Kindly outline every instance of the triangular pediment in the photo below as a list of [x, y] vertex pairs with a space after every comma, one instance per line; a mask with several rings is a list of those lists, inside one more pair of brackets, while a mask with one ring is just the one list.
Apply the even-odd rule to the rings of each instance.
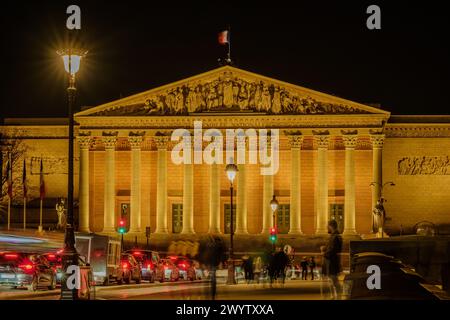
[[390, 113], [379, 109], [333, 96], [270, 78], [229, 66], [225, 66], [208, 72], [166, 85], [124, 98], [107, 103], [79, 112], [74, 116], [139, 116], [186, 115], [202, 113], [216, 113], [269, 114], [293, 115], [338, 114], [382, 114], [386, 115]]

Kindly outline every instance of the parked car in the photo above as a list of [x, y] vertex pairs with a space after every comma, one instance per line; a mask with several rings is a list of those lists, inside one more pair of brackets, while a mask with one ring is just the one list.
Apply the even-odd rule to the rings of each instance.
[[63, 275], [62, 264], [61, 256], [60, 254], [51, 252], [53, 253], [48, 253], [44, 254], [45, 257], [49, 263], [51, 267], [55, 270], [56, 276], [57, 284], [61, 284], [61, 280]]
[[156, 274], [156, 278], [159, 282], [170, 281], [178, 281], [179, 279], [179, 270], [177, 266], [175, 265], [171, 259], [161, 259], [160, 263], [158, 266]]
[[14, 287], [12, 288], [25, 287], [31, 291], [36, 291], [40, 287], [44, 286], [53, 291], [56, 288], [57, 278], [55, 270], [50, 265], [46, 258], [41, 255], [32, 253], [0, 252], [0, 285]]
[[129, 250], [125, 252], [132, 255], [136, 259], [139, 264], [141, 268], [142, 278], [143, 280], [147, 280], [150, 282], [154, 282], [156, 278], [156, 270], [160, 262], [160, 258], [158, 252], [149, 250], [133, 249], [135, 250]]
[[121, 284], [123, 279], [125, 283], [129, 284], [133, 279], [138, 285], [141, 281], [142, 277], [140, 264], [137, 262], [133, 255], [132, 255], [128, 253], [125, 253], [121, 255], [121, 269], [122, 275], [121, 280], [118, 281], [119, 284]]
[[194, 265], [194, 261], [184, 256], [169, 256], [169, 259], [178, 267], [179, 271], [179, 278], [185, 280], [189, 280], [191, 281], [196, 280], [196, 271]]

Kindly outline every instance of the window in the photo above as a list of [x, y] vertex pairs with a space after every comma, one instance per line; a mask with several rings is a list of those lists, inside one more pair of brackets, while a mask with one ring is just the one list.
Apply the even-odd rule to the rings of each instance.
[[183, 205], [181, 204], [172, 204], [172, 232], [175, 233], [179, 233], [182, 231], [183, 223]]
[[288, 204], [280, 204], [279, 206], [276, 214], [277, 218], [277, 223], [278, 233], [284, 234], [289, 232], [290, 224], [290, 205]]
[[344, 224], [344, 205], [342, 204], [330, 204], [330, 211], [329, 209], [330, 220], [336, 220], [337, 222], [339, 234], [343, 232]]
[[[224, 207], [224, 233], [229, 234], [230, 232], [231, 214], [231, 208], [230, 204], [225, 204]], [[236, 228], [236, 206], [237, 205], [233, 204], [233, 229], [235, 232]]]

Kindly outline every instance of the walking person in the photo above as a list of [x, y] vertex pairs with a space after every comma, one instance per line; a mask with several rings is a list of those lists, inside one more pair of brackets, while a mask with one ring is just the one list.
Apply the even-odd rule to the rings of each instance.
[[260, 256], [259, 256], [255, 258], [253, 264], [253, 270], [254, 278], [259, 285], [262, 270], [263, 266], [262, 264], [262, 260]]
[[316, 261], [315, 263], [314, 257], [310, 257], [308, 264], [309, 270], [310, 268], [311, 276], [311, 280], [314, 280], [314, 274], [316, 266]]
[[332, 299], [338, 299], [338, 296], [341, 292], [340, 285], [338, 280], [338, 276], [341, 271], [341, 265], [340, 261], [339, 254], [342, 250], [342, 238], [338, 231], [338, 226], [336, 220], [331, 220], [328, 224], [328, 233], [331, 235], [327, 244], [323, 249], [324, 266], [326, 267], [325, 273], [331, 283], [330, 282]]
[[308, 267], [308, 263], [307, 258], [308, 257], [304, 256], [301, 261], [300, 266], [301, 264], [301, 279], [303, 280], [307, 280]]
[[253, 279], [253, 260], [251, 256], [247, 256], [243, 261], [244, 276], [247, 283], [248, 285]]

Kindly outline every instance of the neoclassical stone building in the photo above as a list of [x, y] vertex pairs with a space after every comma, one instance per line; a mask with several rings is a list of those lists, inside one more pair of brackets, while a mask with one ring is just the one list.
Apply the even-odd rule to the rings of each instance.
[[[76, 114], [76, 182], [79, 230], [109, 233], [116, 232], [118, 221], [123, 215], [129, 223], [129, 235], [144, 236], [146, 226], [159, 235], [185, 234], [228, 233], [230, 229], [230, 185], [225, 173], [225, 152], [222, 163], [175, 164], [171, 153], [178, 142], [171, 139], [172, 132], [181, 128], [194, 134], [194, 121], [201, 121], [203, 130], [214, 129], [226, 136], [226, 129], [279, 129], [279, 169], [275, 175], [261, 175], [261, 162], [240, 164], [234, 185], [235, 225], [237, 235], [265, 236], [273, 222], [270, 202], [274, 194], [280, 204], [276, 217], [277, 228], [288, 237], [321, 235], [326, 233], [326, 224], [329, 219], [336, 219], [344, 235], [370, 234], [372, 227], [372, 210], [381, 194], [379, 186], [388, 181], [395, 182], [395, 187], [385, 187], [382, 194], [387, 200], [385, 205], [388, 217], [387, 228], [392, 233], [411, 230], [415, 223], [426, 220], [442, 226], [450, 222], [450, 118], [445, 116], [391, 116], [390, 112], [262, 76], [229, 66], [225, 66], [215, 70], [128, 97], [83, 110]], [[64, 196], [66, 188], [67, 128], [64, 123], [48, 120], [6, 119], [1, 129], [4, 138], [22, 139], [28, 146], [25, 157], [32, 169], [29, 181], [38, 187], [39, 176], [36, 172], [36, 161], [43, 155], [46, 171], [47, 195], [53, 197]], [[236, 152], [244, 150], [247, 160], [251, 153], [248, 137], [235, 143]], [[199, 143], [204, 151], [213, 143], [204, 139]]]

